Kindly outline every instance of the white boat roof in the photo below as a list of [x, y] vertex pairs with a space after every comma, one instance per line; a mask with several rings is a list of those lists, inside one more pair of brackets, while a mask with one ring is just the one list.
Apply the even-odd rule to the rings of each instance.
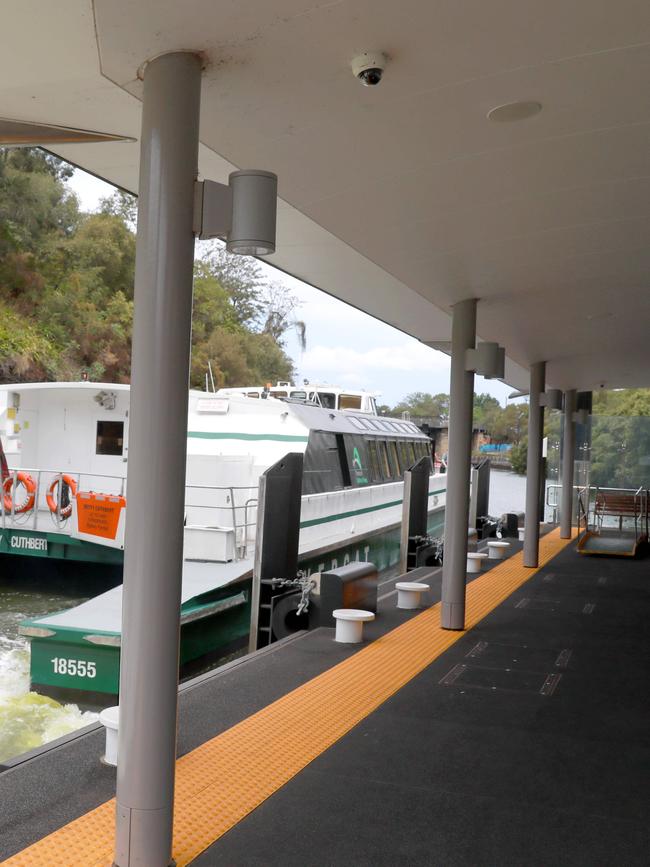
[[[548, 386], [564, 388], [647, 386], [650, 360], [647, 320], [649, 273], [650, 124], [647, 108], [647, 71], [650, 54], [650, 6], [637, 0], [525, 3], [520, 0], [445, 2], [265, 0], [231, 3], [197, 0], [190, 5], [167, 0], [66, 0], [65, 4], [26, 0], [6, 5], [0, 41], [0, 117], [129, 137], [124, 141], [77, 143], [40, 132], [31, 139], [96, 175], [137, 194], [142, 85], [137, 72], [146, 61], [168, 51], [197, 50], [204, 60], [199, 159], [200, 176], [224, 182], [233, 168], [259, 167], [279, 174], [278, 250], [267, 261], [432, 345], [443, 347], [450, 337], [450, 310], [459, 300], [478, 297], [478, 335], [507, 347], [506, 381], [516, 388], [528, 388], [527, 365], [546, 359]], [[362, 88], [351, 73], [350, 59], [364, 50], [385, 52], [389, 61], [380, 87]], [[488, 120], [492, 108], [514, 103], [511, 120], [522, 100], [543, 110], [516, 123]]]
[[63, 390], [84, 391], [96, 391], [100, 390], [109, 391], [130, 391], [130, 385], [122, 383], [113, 383], [82, 381], [78, 381], [64, 382], [46, 382], [20, 383], [4, 384], [0, 385], [0, 391], [13, 392], [11, 393], [34, 392], [57, 391]]
[[[119, 634], [121, 630], [122, 598], [122, 584], [81, 604], [65, 611], [29, 620], [28, 624], [45, 627], [78, 629], [90, 632], [106, 632]], [[184, 561], [181, 604], [245, 577], [252, 571], [253, 559], [249, 558], [230, 563], [220, 563], [197, 561]]]

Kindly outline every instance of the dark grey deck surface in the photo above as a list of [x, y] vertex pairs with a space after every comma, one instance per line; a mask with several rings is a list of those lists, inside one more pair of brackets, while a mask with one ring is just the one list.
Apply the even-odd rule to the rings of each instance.
[[[647, 865], [650, 861], [650, 809], [649, 676], [650, 562], [581, 557], [572, 545], [427, 669], [193, 862], [203, 867], [273, 865], [514, 865]], [[549, 674], [561, 675], [551, 696], [539, 694]], [[451, 686], [439, 684], [450, 673]]]

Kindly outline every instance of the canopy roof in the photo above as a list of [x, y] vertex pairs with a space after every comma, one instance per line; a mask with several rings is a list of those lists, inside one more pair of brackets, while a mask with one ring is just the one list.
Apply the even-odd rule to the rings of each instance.
[[[236, 2], [157, 0], [66, 0], [62, 3], [14, 0], [5, 10], [0, 56], [0, 117], [138, 139], [141, 87], [137, 74], [143, 62], [163, 52], [182, 49], [202, 51], [206, 64], [202, 103], [200, 169], [203, 176], [222, 181], [233, 168], [256, 167], [278, 172], [280, 197], [278, 249], [268, 261], [435, 346], [450, 339], [450, 306], [463, 298], [478, 297], [478, 330], [481, 338], [505, 344], [509, 360], [505, 378], [515, 387], [527, 386], [526, 365], [547, 359], [550, 386], [583, 388], [649, 385], [650, 147], [650, 5], [642, 0], [492, 0], [400, 0], [252, 0]], [[56, 144], [47, 147], [108, 181], [137, 193], [138, 141]], [[389, 59], [382, 84], [364, 89], [351, 74], [350, 58], [365, 50], [384, 51]], [[543, 104], [540, 114], [519, 122], [492, 122], [485, 115], [496, 106], [525, 99]]]

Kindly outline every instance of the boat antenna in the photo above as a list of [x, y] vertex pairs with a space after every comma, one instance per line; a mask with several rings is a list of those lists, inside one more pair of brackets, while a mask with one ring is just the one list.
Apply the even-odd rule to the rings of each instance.
[[205, 376], [205, 391], [207, 392], [209, 391], [208, 378], [208, 374], [206, 371]]
[[208, 360], [208, 367], [211, 384], [213, 393], [217, 391], [216, 390], [213, 373], [212, 369], [211, 362], [212, 361]]

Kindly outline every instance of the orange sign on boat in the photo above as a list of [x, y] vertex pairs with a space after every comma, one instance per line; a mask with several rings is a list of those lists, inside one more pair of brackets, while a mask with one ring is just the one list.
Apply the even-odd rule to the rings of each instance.
[[122, 510], [126, 505], [125, 497], [89, 492], [79, 492], [76, 496], [78, 532], [85, 534], [115, 540]]

